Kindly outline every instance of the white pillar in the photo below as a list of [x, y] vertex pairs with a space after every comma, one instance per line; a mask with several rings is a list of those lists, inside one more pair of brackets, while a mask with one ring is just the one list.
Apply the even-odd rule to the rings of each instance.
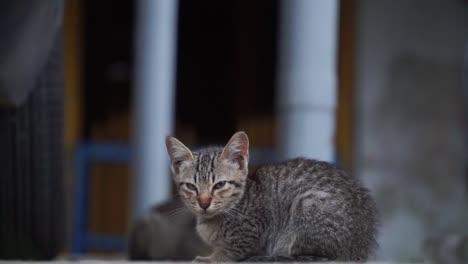
[[165, 146], [165, 136], [172, 134], [173, 129], [174, 111], [176, 50], [178, 0], [138, 0], [137, 13], [135, 72], [135, 95], [134, 106], [135, 112], [134, 158], [133, 188], [131, 206], [131, 213], [134, 218], [153, 205], [164, 201], [169, 197], [170, 189], [169, 164]]
[[336, 90], [337, 30], [338, 24], [338, 0], [281, 0], [279, 65], [278, 72], [279, 79], [278, 90], [277, 111], [279, 115], [279, 155], [283, 158], [289, 158], [301, 156], [329, 161], [334, 161], [334, 141]]

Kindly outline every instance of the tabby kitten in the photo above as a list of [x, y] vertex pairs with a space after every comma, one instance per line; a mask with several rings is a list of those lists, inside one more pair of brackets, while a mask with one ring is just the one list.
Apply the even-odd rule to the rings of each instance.
[[367, 190], [361, 186], [357, 179], [336, 168], [329, 163], [299, 158], [276, 164], [263, 166], [256, 170], [252, 178], [248, 178], [249, 142], [245, 132], [237, 132], [224, 148], [211, 147], [192, 152], [174, 137], [168, 137], [165, 142], [171, 161], [171, 169], [182, 201], [197, 217], [197, 231], [204, 241], [212, 247], [213, 251], [211, 255], [204, 257], [196, 257], [194, 261], [209, 262], [238, 261], [260, 261], [289, 260], [302, 261], [325, 260], [348, 261], [365, 261], [376, 247], [376, 207]]

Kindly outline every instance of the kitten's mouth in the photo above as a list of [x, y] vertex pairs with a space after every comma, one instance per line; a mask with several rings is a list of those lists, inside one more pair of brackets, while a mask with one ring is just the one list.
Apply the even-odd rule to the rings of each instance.
[[196, 214], [202, 217], [212, 217], [216, 215], [217, 213], [216, 211], [210, 210], [197, 210]]

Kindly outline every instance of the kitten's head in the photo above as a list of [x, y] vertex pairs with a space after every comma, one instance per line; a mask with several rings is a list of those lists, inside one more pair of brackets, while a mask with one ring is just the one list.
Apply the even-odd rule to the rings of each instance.
[[178, 191], [181, 199], [188, 208], [198, 216], [205, 217], [212, 217], [220, 213], [228, 211], [231, 208], [239, 201], [243, 194], [248, 171], [249, 147], [248, 136], [243, 132], [236, 132], [224, 148], [207, 148], [192, 152], [187, 147], [174, 137], [168, 137], [166, 140], [166, 147], [171, 160], [171, 168], [174, 180], [178, 187]]

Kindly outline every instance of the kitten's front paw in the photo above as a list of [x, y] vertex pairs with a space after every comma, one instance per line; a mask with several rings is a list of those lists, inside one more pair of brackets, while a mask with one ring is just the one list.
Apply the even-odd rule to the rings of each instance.
[[207, 263], [212, 262], [211, 256], [204, 257], [202, 256], [197, 256], [193, 261], [193, 263]]

